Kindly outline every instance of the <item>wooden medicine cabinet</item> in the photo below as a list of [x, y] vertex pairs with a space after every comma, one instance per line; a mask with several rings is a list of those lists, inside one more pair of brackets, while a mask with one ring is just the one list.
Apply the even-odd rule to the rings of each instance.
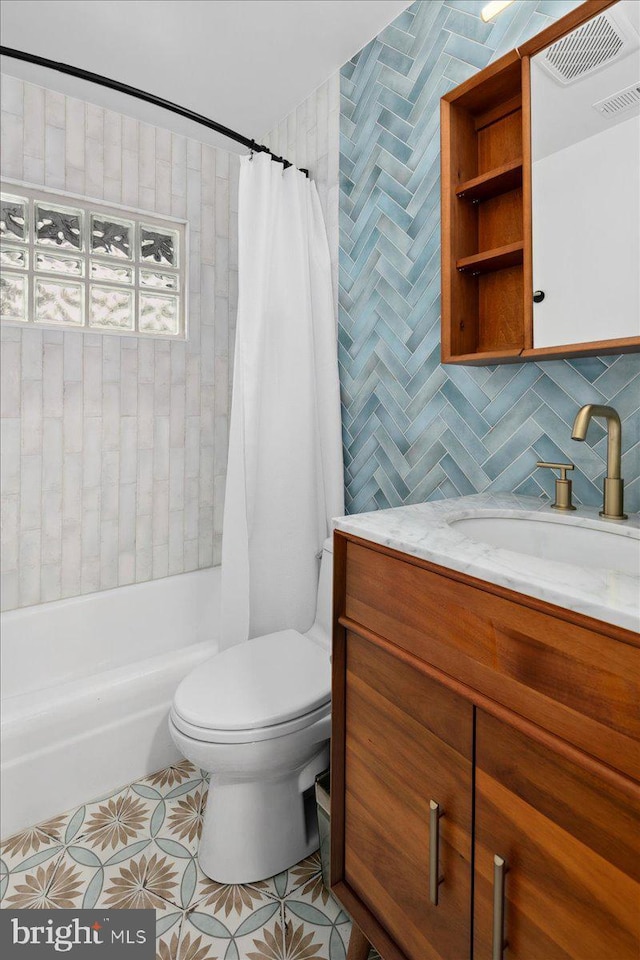
[[[592, 324], [582, 333], [580, 306], [576, 306], [572, 323], [579, 326], [557, 344], [536, 346], [534, 309], [549, 310], [549, 300], [544, 305], [544, 291], [534, 293], [532, 211], [537, 197], [532, 195], [532, 159], [531, 58], [622, 0], [589, 0], [527, 43], [504, 56], [444, 96], [441, 101], [442, 227], [442, 363], [483, 364], [598, 354], [613, 354], [640, 350], [640, 311], [637, 321], [631, 321], [633, 336], [608, 335], [611, 325], [605, 315], [595, 337]], [[558, 247], [567, 256], [566, 286], [581, 276], [579, 269], [571, 270], [569, 232], [567, 227], [567, 245]], [[629, 229], [640, 235], [636, 211], [627, 207], [624, 215], [635, 218]], [[640, 290], [639, 265], [631, 266], [630, 286], [636, 271], [636, 285]], [[605, 301], [607, 277], [601, 278]], [[558, 96], [566, 92], [558, 86]]]

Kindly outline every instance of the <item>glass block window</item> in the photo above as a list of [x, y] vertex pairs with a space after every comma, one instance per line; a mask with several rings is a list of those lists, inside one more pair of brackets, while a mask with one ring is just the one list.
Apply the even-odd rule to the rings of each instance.
[[184, 338], [185, 327], [185, 261], [186, 225], [182, 221], [164, 220], [148, 215], [11, 184], [2, 184], [0, 218], [0, 314], [3, 321], [51, 327], [66, 327], [126, 335]]

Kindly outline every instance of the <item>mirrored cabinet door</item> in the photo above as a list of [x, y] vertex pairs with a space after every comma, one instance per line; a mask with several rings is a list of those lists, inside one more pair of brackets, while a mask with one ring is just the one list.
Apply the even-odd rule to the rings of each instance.
[[532, 255], [533, 285], [533, 350], [640, 337], [640, 3], [636, 0], [619, 0], [533, 56], [530, 61], [531, 103]]

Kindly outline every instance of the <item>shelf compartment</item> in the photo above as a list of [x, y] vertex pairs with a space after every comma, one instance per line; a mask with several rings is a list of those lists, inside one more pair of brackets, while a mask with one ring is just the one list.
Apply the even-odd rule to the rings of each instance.
[[522, 174], [523, 168], [522, 157], [502, 165], [472, 179], [466, 181], [458, 186], [456, 193], [457, 197], [466, 201], [477, 202], [492, 198], [522, 186]]
[[477, 254], [456, 260], [456, 268], [461, 273], [476, 275], [487, 273], [522, 264], [524, 246], [522, 241], [483, 251]]

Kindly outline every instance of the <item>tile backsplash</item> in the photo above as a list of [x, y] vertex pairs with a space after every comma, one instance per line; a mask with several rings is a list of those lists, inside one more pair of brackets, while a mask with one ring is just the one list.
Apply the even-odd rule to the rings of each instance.
[[551, 471], [536, 470], [536, 460], [571, 460], [577, 465], [573, 477], [576, 501], [595, 505], [602, 502], [601, 481], [605, 471], [606, 441], [603, 427], [592, 423], [586, 444], [571, 442], [569, 428], [580, 405], [590, 402], [614, 404], [623, 421], [623, 475], [626, 481], [625, 504], [630, 511], [640, 510], [640, 355], [480, 367], [441, 366], [440, 361], [440, 251], [439, 98], [448, 90], [576, 6], [579, 0], [518, 0], [490, 24], [479, 19], [484, 0], [417, 0], [341, 70], [340, 237], [340, 347], [347, 506], [351, 513], [488, 490], [553, 495]]
[[187, 342], [2, 326], [2, 607], [10, 609], [189, 571], [219, 563], [227, 442], [230, 377], [237, 295], [237, 156], [99, 107], [5, 75], [2, 79], [2, 172], [4, 177], [189, 221], [189, 334]]

